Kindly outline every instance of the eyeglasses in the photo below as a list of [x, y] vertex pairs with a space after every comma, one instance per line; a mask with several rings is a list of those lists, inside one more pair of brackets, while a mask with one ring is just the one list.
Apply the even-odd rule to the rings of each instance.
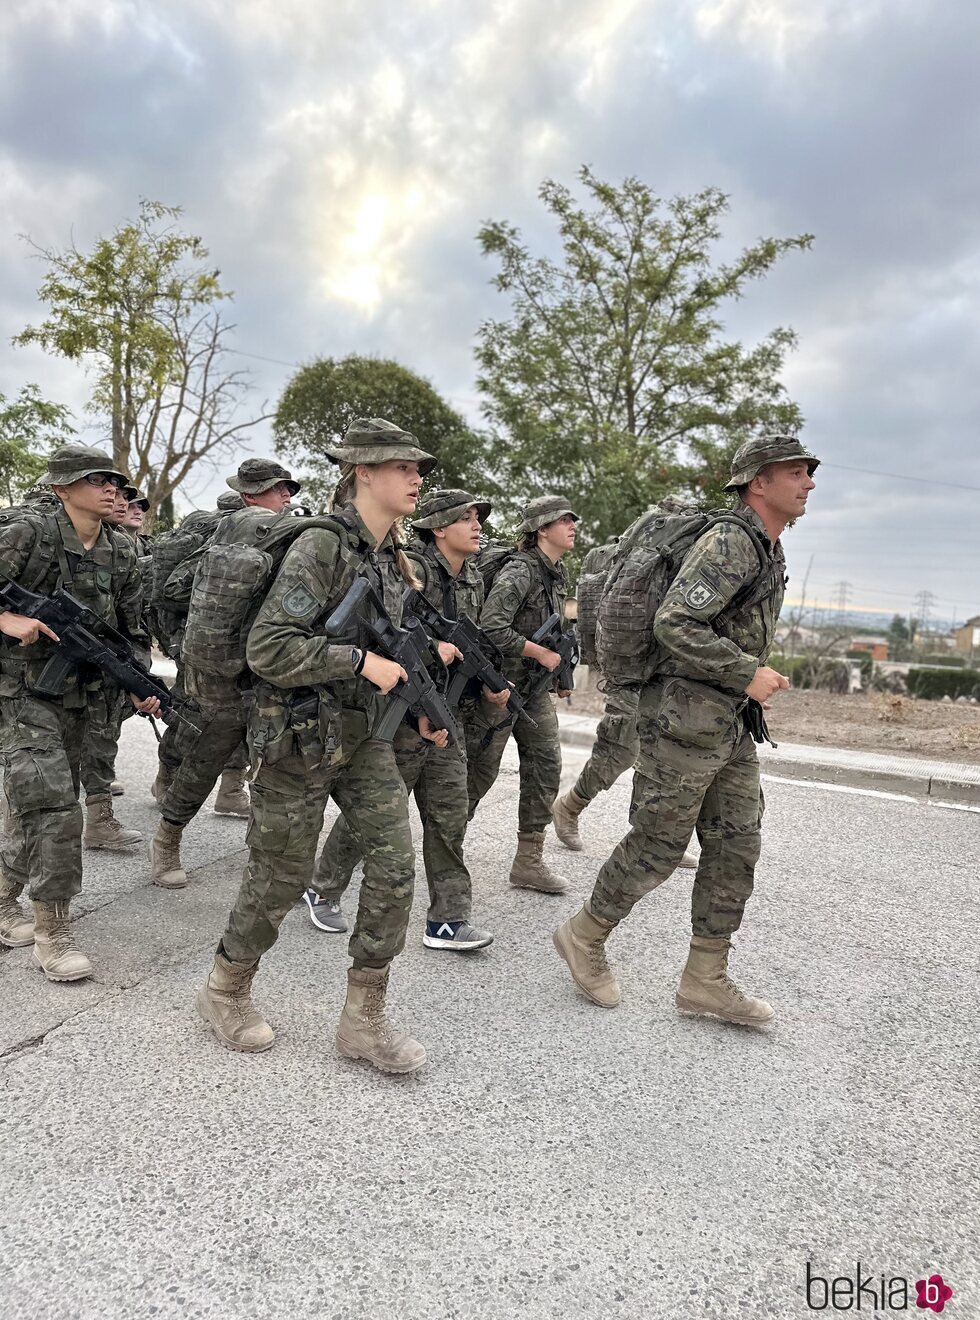
[[116, 474], [100, 473], [87, 473], [83, 479], [89, 484], [100, 487], [110, 485], [117, 490], [123, 489], [128, 483], [124, 478]]

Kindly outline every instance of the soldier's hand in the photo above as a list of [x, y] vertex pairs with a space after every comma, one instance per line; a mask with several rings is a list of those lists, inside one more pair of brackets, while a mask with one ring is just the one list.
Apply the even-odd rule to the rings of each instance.
[[421, 737], [444, 749], [448, 744], [449, 734], [447, 729], [436, 730], [427, 716], [421, 714], [418, 721], [419, 725], [419, 732]]
[[791, 686], [788, 678], [766, 665], [758, 668], [753, 679], [744, 690], [747, 696], [761, 703], [765, 703], [777, 690], [787, 689]]
[[561, 665], [561, 656], [556, 652], [542, 646], [529, 642], [525, 648], [525, 654], [540, 664], [549, 672], [553, 672]]
[[56, 642], [60, 639], [46, 624], [35, 619], [20, 615], [10, 611], [2, 611], [0, 615], [0, 632], [9, 637], [18, 641], [21, 647], [33, 645], [42, 634]]
[[509, 701], [511, 689], [506, 688], [499, 692], [494, 692], [485, 685], [482, 686], [482, 694], [485, 701], [494, 706], [503, 708]]
[[444, 641], [439, 641], [436, 645], [436, 649], [444, 665], [448, 666], [456, 660], [463, 660], [463, 655], [455, 645]]
[[571, 696], [573, 689], [557, 689], [556, 695], [560, 698], [567, 698]]
[[151, 696], [144, 699], [140, 699], [133, 694], [129, 694], [134, 708], [139, 714], [154, 717], [159, 716], [161, 711], [161, 706], [159, 698]]
[[376, 653], [369, 651], [365, 654], [364, 662], [361, 672], [362, 676], [366, 678], [383, 694], [389, 693], [399, 681], [407, 681], [408, 676], [404, 668], [396, 663], [387, 659]]

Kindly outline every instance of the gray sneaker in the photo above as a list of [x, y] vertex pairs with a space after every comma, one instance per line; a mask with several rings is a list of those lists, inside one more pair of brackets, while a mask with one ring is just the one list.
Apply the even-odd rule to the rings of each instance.
[[489, 932], [474, 928], [468, 921], [441, 922], [428, 920], [423, 937], [423, 944], [429, 948], [469, 951], [486, 947], [493, 942], [493, 936]]
[[345, 933], [348, 929], [348, 923], [342, 912], [340, 902], [323, 900], [315, 890], [308, 888], [304, 891], [304, 900], [308, 908], [311, 920], [314, 926], [320, 930], [328, 933]]

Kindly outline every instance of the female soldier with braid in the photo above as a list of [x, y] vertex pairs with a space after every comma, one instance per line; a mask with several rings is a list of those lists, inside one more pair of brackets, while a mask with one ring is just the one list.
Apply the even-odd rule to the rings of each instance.
[[[327, 639], [321, 625], [346, 594], [357, 572], [365, 573], [378, 589], [394, 622], [400, 622], [402, 591], [415, 577], [393, 534], [397, 519], [414, 513], [422, 477], [436, 461], [416, 446], [415, 438], [386, 420], [356, 420], [330, 457], [341, 465], [342, 479], [335, 495], [336, 527], [310, 528], [294, 541], [248, 635], [247, 660], [258, 681], [249, 737], [253, 757], [252, 812], [247, 837], [250, 852], [240, 891], [219, 945], [214, 966], [197, 998], [198, 1010], [227, 1048], [255, 1052], [270, 1048], [274, 1032], [251, 1003], [250, 988], [260, 958], [275, 942], [281, 922], [309, 885], [326, 801], [332, 796], [362, 842], [366, 859], [358, 911], [349, 946], [348, 992], [336, 1035], [339, 1052], [390, 1072], [411, 1072], [426, 1063], [425, 1048], [387, 1022], [385, 1003], [390, 962], [403, 948], [413, 892], [414, 858], [406, 789], [390, 743], [371, 738], [380, 701], [406, 673], [400, 666], [365, 648], [356, 619], [349, 637]], [[441, 747], [448, 739], [421, 716], [419, 733]]]

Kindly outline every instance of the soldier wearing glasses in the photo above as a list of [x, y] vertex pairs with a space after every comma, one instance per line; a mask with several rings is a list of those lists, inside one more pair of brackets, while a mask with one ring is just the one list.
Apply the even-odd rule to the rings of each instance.
[[[12, 947], [34, 943], [34, 958], [50, 981], [74, 981], [90, 975], [93, 969], [86, 955], [74, 945], [69, 923], [69, 907], [82, 882], [82, 813], [79, 804], [79, 764], [89, 702], [104, 704], [103, 679], [100, 673], [75, 670], [58, 696], [39, 695], [34, 688], [56, 644], [53, 632], [37, 620], [6, 611], [0, 613], [0, 761], [3, 770], [2, 829], [0, 836], [0, 943]], [[52, 454], [42, 482], [52, 490], [59, 503], [14, 509], [0, 517], [0, 575], [34, 591], [47, 595], [62, 586], [148, 654], [150, 643], [141, 621], [142, 594], [136, 553], [131, 540], [103, 524], [127, 480], [104, 451], [75, 444], [61, 447]], [[138, 711], [158, 714], [159, 701], [130, 699]], [[34, 908], [31, 917], [18, 900], [25, 888]]]

